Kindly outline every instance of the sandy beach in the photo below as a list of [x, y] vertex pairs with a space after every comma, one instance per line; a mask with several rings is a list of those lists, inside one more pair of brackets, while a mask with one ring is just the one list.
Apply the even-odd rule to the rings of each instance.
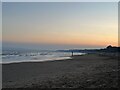
[[3, 75], [3, 88], [112, 88], [110, 87], [117, 88], [118, 86], [118, 70], [119, 72], [118, 65], [118, 60], [114, 58], [92, 54], [85, 54], [87, 55], [77, 56], [73, 56], [72, 59], [66, 60], [53, 61], [41, 62], [32, 62], [8, 64], [4, 64], [2, 65]]

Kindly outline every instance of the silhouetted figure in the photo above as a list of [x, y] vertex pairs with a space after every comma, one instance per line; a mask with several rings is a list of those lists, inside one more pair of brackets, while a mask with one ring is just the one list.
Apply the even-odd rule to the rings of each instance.
[[72, 57], [73, 55], [73, 50], [72, 52]]

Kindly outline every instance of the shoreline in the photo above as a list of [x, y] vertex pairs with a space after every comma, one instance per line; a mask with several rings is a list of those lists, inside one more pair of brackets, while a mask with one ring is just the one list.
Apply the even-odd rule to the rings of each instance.
[[[1, 65], [3, 66], [3, 88], [35, 88], [33, 87], [42, 88], [40, 87], [47, 88], [57, 88], [82, 87], [99, 87], [99, 85], [94, 84], [96, 83], [91, 84], [93, 81], [99, 83], [100, 85], [105, 84], [104, 87], [106, 87], [110, 84], [111, 86], [109, 87], [118, 87], [112, 83], [118, 82], [116, 80], [117, 76], [118, 75], [112, 72], [116, 72], [118, 68], [118, 60], [104, 56], [105, 57], [93, 54], [85, 54], [87, 55], [77, 56], [73, 56], [72, 59], [62, 60], [58, 60], [43, 62], [29, 62], [19, 63], [9, 64], [5, 64]], [[109, 79], [112, 80], [113, 80], [113, 82], [109, 82]], [[103, 79], [107, 78], [108, 80], [104, 81]], [[111, 78], [114, 76], [116, 78]], [[101, 87], [103, 87], [102, 85]], [[76, 84], [73, 84], [74, 83]]]
[[26, 61], [28, 60], [22, 61], [10, 62], [2, 63], [4, 62], [0, 63], [0, 64], [4, 65], [9, 64], [13, 64], [26, 63], [34, 63], [47, 62], [56, 61], [67, 60], [71, 60], [73, 57], [78, 56], [82, 56], [88, 54], [86, 53], [87, 54], [76, 55], [72, 56], [68, 56], [60, 57], [55, 59], [51, 59], [39, 60], [30, 60]]
[[34, 60], [22, 61], [11, 62], [5, 63], [0, 63], [3, 65], [9, 64], [13, 64], [26, 63], [34, 63], [47, 62], [55, 61], [66, 60], [73, 59], [70, 57], [66, 57], [66, 58], [65, 60], [65, 56], [64, 58], [58, 59], [53, 59], [41, 60]]
[[[7, 60], [7, 61], [3, 59], [1, 63], [0, 61], [0, 64], [8, 64], [21, 63], [25, 63], [29, 62], [27, 63], [31, 62], [35, 63], [33, 62], [44, 62], [49, 61], [53, 61], [57, 60], [55, 61], [62, 60], [73, 59], [71, 57], [73, 56], [69, 55], [67, 56], [63, 56], [51, 57], [42, 59], [40, 58], [35, 58], [31, 57], [31, 59], [28, 59], [24, 60], [26, 59], [20, 60], [9, 60], [11, 61]], [[81, 53], [81, 51], [79, 55], [73, 55], [75, 56], [79, 56], [87, 54], [88, 53]], [[46, 57], [47, 57], [47, 56], [46, 55]]]

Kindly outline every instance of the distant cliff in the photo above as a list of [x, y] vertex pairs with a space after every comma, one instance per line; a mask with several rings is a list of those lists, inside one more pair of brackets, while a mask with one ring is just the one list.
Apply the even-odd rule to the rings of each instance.
[[117, 47], [109, 45], [109, 47], [108, 45], [105, 49], [101, 49], [98, 51], [107, 52], [120, 52], [120, 47]]
[[63, 52], [76, 52], [89, 53], [97, 53], [95, 52], [99, 53], [100, 51], [100, 53], [104, 52], [109, 53], [115, 53], [120, 52], [120, 47], [117, 47], [109, 45], [110, 46], [105, 47], [107, 48], [99, 49], [88, 49], [80, 50], [82, 49], [77, 49], [63, 50], [58, 50], [56, 51]]

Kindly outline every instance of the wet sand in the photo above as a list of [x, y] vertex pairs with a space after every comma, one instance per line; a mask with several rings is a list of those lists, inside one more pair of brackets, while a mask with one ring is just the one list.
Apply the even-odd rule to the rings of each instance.
[[118, 64], [118, 60], [114, 58], [92, 54], [85, 54], [87, 55], [79, 56], [73, 56], [72, 59], [66, 60], [53, 61], [41, 62], [32, 62], [8, 64], [4, 64], [2, 65], [3, 75], [3, 88], [111, 88], [109, 87], [117, 88], [118, 86], [118, 71], [119, 73]]

